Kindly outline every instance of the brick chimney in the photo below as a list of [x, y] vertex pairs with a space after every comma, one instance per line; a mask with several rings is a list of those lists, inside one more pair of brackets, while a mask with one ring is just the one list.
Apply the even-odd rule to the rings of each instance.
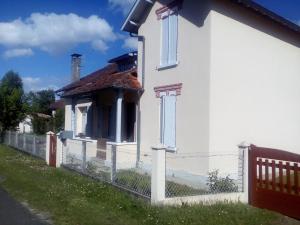
[[80, 78], [81, 60], [81, 56], [83, 55], [79, 54], [77, 54], [75, 53], [71, 55], [71, 82], [74, 82], [79, 80]]

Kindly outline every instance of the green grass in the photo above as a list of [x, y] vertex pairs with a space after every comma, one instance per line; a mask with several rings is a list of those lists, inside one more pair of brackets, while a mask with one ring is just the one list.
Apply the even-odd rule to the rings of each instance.
[[48, 212], [56, 225], [101, 225], [144, 225], [156, 224], [163, 225], [194, 225], [198, 224], [209, 225], [257, 225], [255, 224], [274, 225], [287, 224], [286, 220], [279, 215], [263, 210], [253, 208], [242, 204], [222, 203], [210, 206], [199, 205], [195, 206], [167, 207], [154, 207], [143, 201], [135, 198], [109, 185], [84, 177], [63, 169], [56, 169], [47, 167], [43, 161], [31, 157], [7, 147], [0, 146], [0, 176], [6, 178], [0, 185], [8, 191], [13, 196], [20, 201], [25, 201], [33, 208], [41, 212]]

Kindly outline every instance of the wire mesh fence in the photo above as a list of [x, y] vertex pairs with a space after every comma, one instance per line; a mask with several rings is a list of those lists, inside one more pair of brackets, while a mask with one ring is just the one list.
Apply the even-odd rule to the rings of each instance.
[[166, 153], [166, 173], [165, 194], [167, 198], [201, 195], [239, 192], [239, 178], [238, 174], [239, 170], [238, 166], [241, 159], [238, 153], [227, 153], [211, 155], [200, 153]]
[[151, 196], [151, 166], [146, 166], [142, 163], [137, 163], [137, 152], [135, 144], [126, 144], [122, 145], [108, 144], [102, 149], [99, 148], [96, 142], [85, 140], [72, 140], [68, 139], [63, 148], [63, 166], [80, 173], [108, 183], [138, 195], [148, 198]]
[[8, 131], [6, 132], [5, 133], [4, 140], [4, 144], [15, 148], [19, 150], [38, 157], [44, 159], [45, 161], [46, 157], [46, 135], [40, 136], [32, 134], [21, 133], [13, 131]]

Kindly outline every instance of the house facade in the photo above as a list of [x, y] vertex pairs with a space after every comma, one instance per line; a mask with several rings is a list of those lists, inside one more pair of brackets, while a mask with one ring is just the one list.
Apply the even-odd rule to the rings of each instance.
[[289, 150], [296, 153], [300, 152], [300, 48], [300, 27], [271, 12], [252, 1], [208, 0], [199, 1], [187, 0], [159, 0], [155, 1], [137, 0], [121, 29], [138, 37], [138, 78], [144, 92], [138, 103], [138, 151], [141, 163], [147, 160], [142, 157], [150, 152], [152, 146], [161, 145], [166, 146], [168, 164], [166, 165], [167, 173], [173, 176], [188, 174], [204, 177], [209, 172], [219, 168], [221, 174], [235, 177], [238, 165], [237, 145], [243, 141], [247, 141], [256, 145]]

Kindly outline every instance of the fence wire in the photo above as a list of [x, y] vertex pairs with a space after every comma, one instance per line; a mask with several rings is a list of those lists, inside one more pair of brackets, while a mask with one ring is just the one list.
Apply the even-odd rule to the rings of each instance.
[[[166, 153], [166, 174], [165, 193], [166, 197], [177, 197], [201, 195], [237, 192], [239, 191], [239, 166], [241, 158], [238, 153], [218, 154], [209, 155], [198, 153]], [[228, 166], [227, 164], [223, 162], [228, 162]]]
[[[146, 167], [143, 162], [137, 162], [137, 154], [136, 145], [108, 145], [105, 147], [99, 148], [98, 144], [93, 142], [78, 140], [72, 140], [68, 139], [64, 145], [63, 150], [63, 166], [67, 168], [113, 185], [138, 195], [148, 198], [151, 196], [151, 165], [149, 162]], [[151, 163], [151, 157], [149, 156], [149, 159]]]
[[5, 133], [4, 140], [4, 144], [5, 144], [19, 150], [35, 156], [45, 160], [46, 158], [46, 135], [40, 136], [32, 134], [21, 133], [13, 131], [8, 131], [6, 132]]

